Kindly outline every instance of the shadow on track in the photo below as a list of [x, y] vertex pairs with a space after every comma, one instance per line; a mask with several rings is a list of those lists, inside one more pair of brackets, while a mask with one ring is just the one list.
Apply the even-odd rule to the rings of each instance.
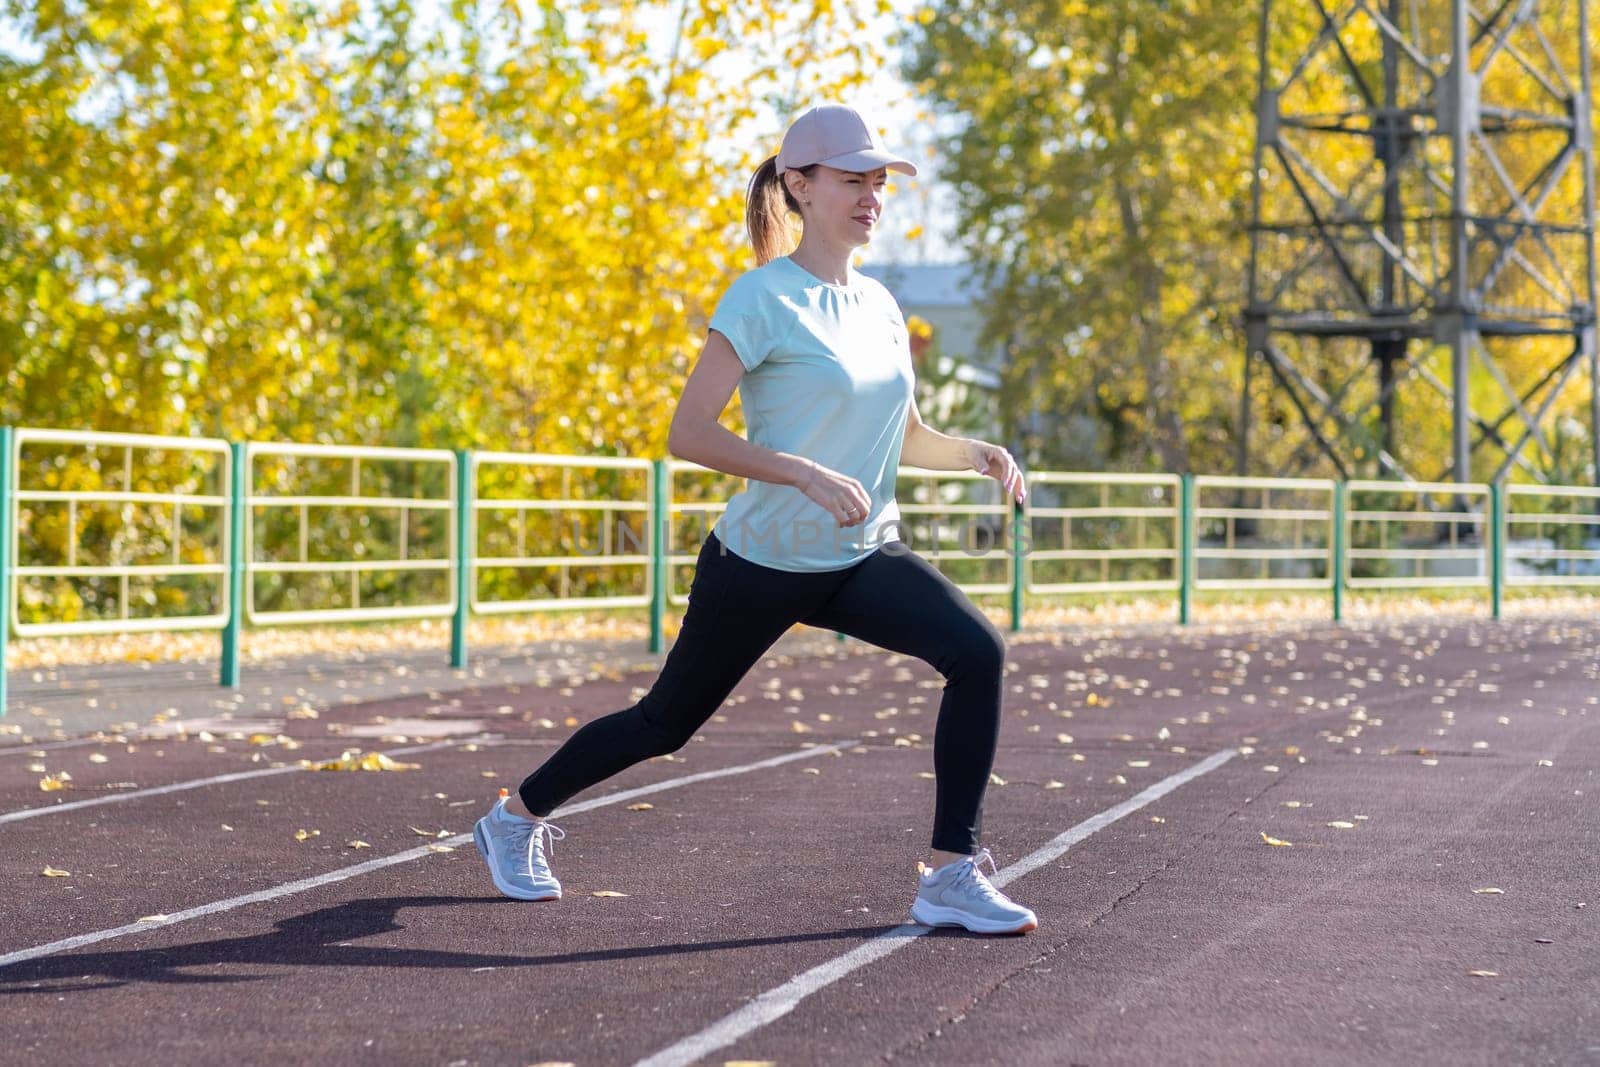
[[25, 961], [0, 969], [0, 995], [77, 992], [144, 982], [171, 984], [221, 984], [264, 980], [268, 974], [209, 975], [185, 973], [187, 968], [241, 965], [447, 969], [543, 967], [836, 940], [867, 940], [901, 924], [896, 923], [762, 937], [614, 948], [538, 956], [509, 955], [353, 945], [352, 940], [405, 929], [396, 917], [402, 909], [480, 904], [528, 906], [498, 897], [415, 896], [352, 901], [280, 921], [270, 933], [162, 948], [62, 955]]

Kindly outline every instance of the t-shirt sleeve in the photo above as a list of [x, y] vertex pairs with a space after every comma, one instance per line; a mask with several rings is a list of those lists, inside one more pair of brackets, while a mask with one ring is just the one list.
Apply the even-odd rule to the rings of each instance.
[[776, 302], [764, 290], [752, 272], [739, 277], [723, 295], [708, 326], [728, 338], [746, 371], [753, 371], [769, 356], [780, 339], [776, 334], [772, 305]]

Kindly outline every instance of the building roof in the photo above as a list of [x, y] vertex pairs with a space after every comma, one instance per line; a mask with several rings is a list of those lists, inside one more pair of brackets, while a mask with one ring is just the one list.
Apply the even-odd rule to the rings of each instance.
[[881, 281], [901, 304], [928, 307], [970, 307], [983, 304], [985, 299], [980, 279], [969, 263], [934, 264], [913, 264], [890, 262], [863, 266], [860, 272]]

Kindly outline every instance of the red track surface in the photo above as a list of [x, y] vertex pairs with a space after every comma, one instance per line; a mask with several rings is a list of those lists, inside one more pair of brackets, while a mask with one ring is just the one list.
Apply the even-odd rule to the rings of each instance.
[[[932, 812], [931, 740], [941, 681], [929, 665], [897, 656], [840, 655], [762, 663], [678, 760], [644, 763], [594, 791], [598, 796], [846, 741], [858, 747], [690, 784], [570, 816], [553, 858], [567, 894], [558, 904], [524, 904], [499, 897], [470, 844], [268, 899], [17, 960], [18, 952], [314, 877], [428, 844], [415, 830], [465, 834], [502, 785], [510, 788], [580, 721], [628, 705], [652, 673], [550, 689], [485, 690], [332, 707], [270, 728], [304, 743], [294, 750], [215, 735], [49, 749], [39, 758], [0, 748], [0, 840], [3, 844], [0, 1009], [14, 1063], [109, 1062], [633, 1063], [695, 1036], [759, 996], [904, 924]], [[1002, 746], [987, 807], [985, 839], [1002, 866], [1219, 750], [1241, 755], [1097, 831], [1007, 888], [1042, 920], [1026, 938], [979, 938], [941, 930], [813, 989], [790, 1010], [723, 1044], [701, 1036], [703, 1061], [990, 1063], [1311, 1062], [1589, 1062], [1600, 1058], [1593, 791], [1600, 788], [1600, 623], [1526, 620], [1222, 635], [1031, 636], [1013, 643]], [[495, 735], [400, 756], [421, 768], [388, 774], [294, 771], [141, 796], [141, 791], [340, 753], [429, 745], [441, 723]], [[6, 814], [105, 796], [115, 802], [18, 819]], [[41, 793], [36, 765], [70, 773], [73, 789]]]

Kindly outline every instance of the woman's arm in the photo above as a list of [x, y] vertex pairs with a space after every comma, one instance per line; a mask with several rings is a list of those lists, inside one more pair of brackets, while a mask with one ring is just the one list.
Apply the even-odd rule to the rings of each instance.
[[934, 470], [974, 470], [992, 475], [1018, 502], [1025, 498], [1026, 490], [1022, 473], [1009, 452], [1000, 446], [973, 439], [948, 436], [924, 424], [914, 398], [910, 405], [900, 460], [902, 464]]
[[812, 474], [813, 464], [804, 458], [755, 445], [720, 424], [719, 419], [745, 370], [730, 342], [720, 333], [712, 330], [683, 389], [670, 426], [667, 447], [673, 456], [733, 475], [771, 483], [800, 487]]
[[730, 341], [718, 331], [711, 331], [685, 386], [673, 416], [666, 447], [673, 456], [740, 477], [794, 487], [831, 513], [842, 528], [865, 522], [871, 498], [857, 480], [826, 468], [811, 459], [753, 444], [720, 424], [719, 419], [745, 370]]

